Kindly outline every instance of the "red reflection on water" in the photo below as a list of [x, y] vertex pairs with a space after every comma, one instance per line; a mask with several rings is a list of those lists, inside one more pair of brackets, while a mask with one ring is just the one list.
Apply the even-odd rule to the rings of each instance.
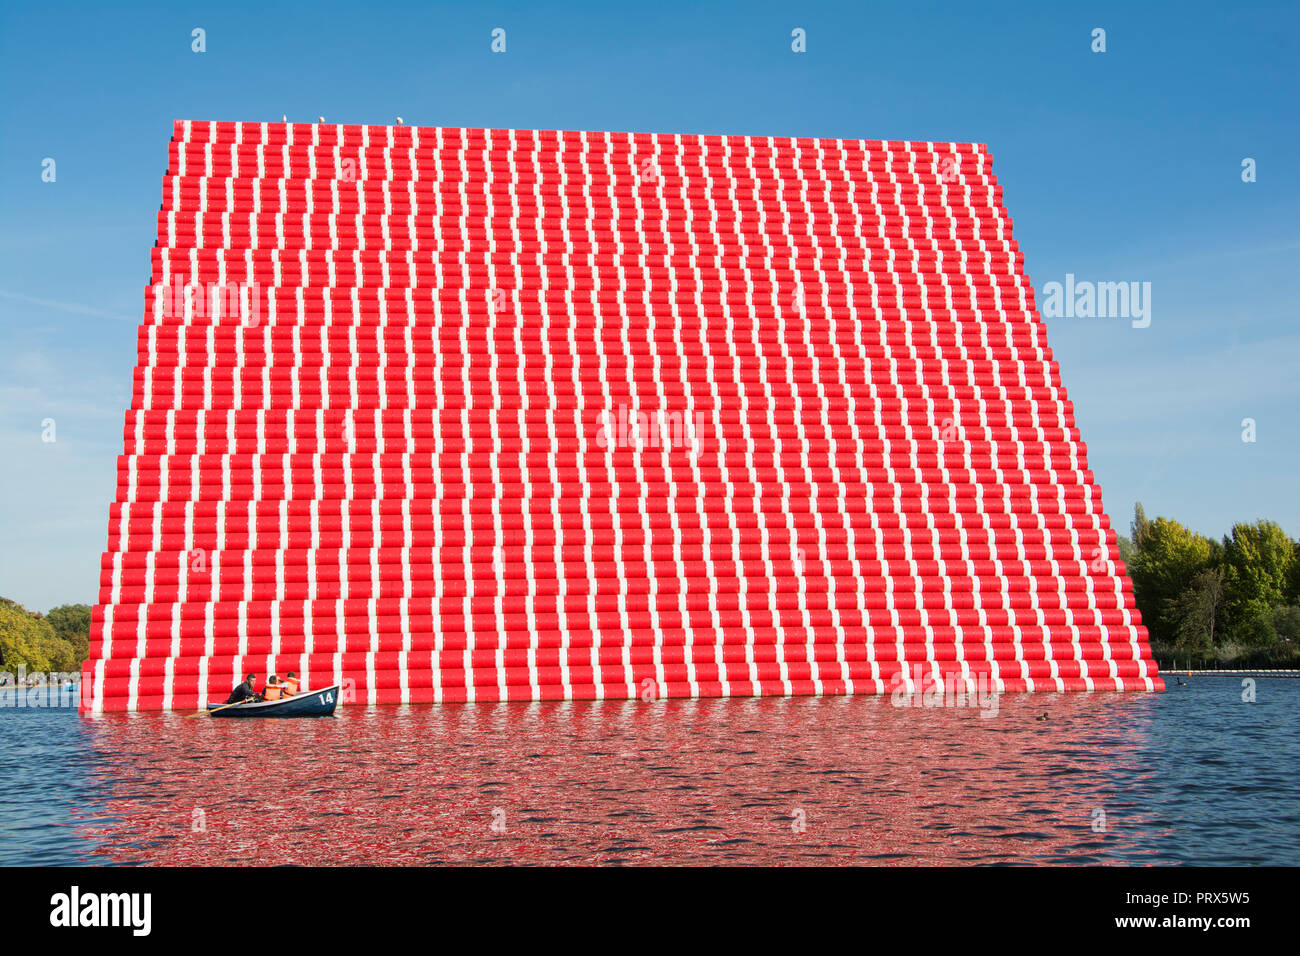
[[[898, 709], [886, 697], [560, 703], [356, 709], [323, 720], [226, 721], [153, 715], [103, 717], [89, 725], [96, 747], [111, 754], [102, 767], [106, 806], [79, 826], [99, 860], [167, 864], [677, 863], [919, 863], [1131, 859], [1153, 852], [1153, 834], [1141, 819], [1124, 815], [1124, 787], [1110, 779], [1117, 764], [1139, 773], [1150, 705], [1142, 694], [1004, 696], [995, 717], [983, 717], [979, 708]], [[1099, 809], [1105, 813], [1106, 832], [1093, 832]]]

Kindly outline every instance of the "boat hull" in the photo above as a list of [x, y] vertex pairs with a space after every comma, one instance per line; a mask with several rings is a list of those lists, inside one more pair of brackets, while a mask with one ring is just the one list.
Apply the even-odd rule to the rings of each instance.
[[209, 716], [215, 718], [283, 718], [328, 717], [333, 715], [339, 698], [340, 684], [319, 690], [306, 691], [287, 699], [247, 703], [210, 708]]

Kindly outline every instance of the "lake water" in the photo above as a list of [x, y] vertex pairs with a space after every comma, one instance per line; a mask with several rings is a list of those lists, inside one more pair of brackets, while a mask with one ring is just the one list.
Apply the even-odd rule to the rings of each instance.
[[1300, 735], [1296, 735], [1300, 680], [1260, 679], [1253, 704], [1244, 702], [1239, 678], [1195, 677], [1180, 688], [1171, 673], [1165, 694], [1023, 695], [1001, 697], [992, 718], [975, 708], [898, 708], [884, 697], [347, 708], [332, 720], [228, 721], [147, 715], [83, 718], [69, 710], [0, 709], [0, 864], [454, 863], [881, 864], [1024, 863], [1300, 864]]

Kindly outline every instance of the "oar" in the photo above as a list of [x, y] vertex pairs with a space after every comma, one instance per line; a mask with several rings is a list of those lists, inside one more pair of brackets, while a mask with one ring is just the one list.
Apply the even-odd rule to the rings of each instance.
[[225, 709], [245, 703], [248, 699], [238, 701], [205, 711], [186, 716], [186, 719], [190, 719], [201, 716], [207, 716]]

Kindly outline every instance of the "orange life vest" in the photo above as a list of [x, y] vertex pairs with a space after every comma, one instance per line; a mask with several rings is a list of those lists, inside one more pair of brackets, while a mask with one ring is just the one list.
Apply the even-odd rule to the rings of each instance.
[[288, 697], [296, 695], [299, 690], [299, 680], [295, 678], [287, 678], [281, 685], [284, 696]]
[[263, 692], [263, 699], [266, 701], [272, 701], [279, 700], [282, 695], [282, 687], [278, 684], [268, 684]]

